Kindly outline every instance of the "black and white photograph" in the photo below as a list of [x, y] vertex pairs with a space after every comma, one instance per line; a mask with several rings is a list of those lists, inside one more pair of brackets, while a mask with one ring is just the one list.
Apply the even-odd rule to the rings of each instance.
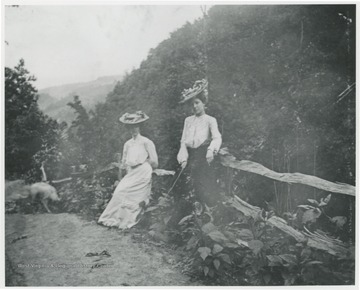
[[193, 289], [213, 286], [252, 289], [305, 289], [311, 286], [335, 286], [348, 289], [358, 287], [358, 243], [356, 193], [356, 2], [283, 3], [231, 2], [130, 2], [93, 0], [85, 2], [2, 1], [2, 81], [3, 199], [3, 241], [4, 287], [189, 287]]

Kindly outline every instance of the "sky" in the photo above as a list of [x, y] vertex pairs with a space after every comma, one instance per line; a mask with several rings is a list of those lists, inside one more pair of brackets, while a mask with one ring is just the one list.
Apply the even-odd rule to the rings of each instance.
[[169, 37], [171, 32], [181, 27], [187, 22], [192, 22], [203, 15], [199, 4], [195, 5], [104, 5], [95, 4], [79, 5], [31, 5], [15, 7], [5, 6], [5, 19], [4, 38], [6, 42], [5, 48], [5, 66], [14, 67], [22, 57], [25, 61], [25, 67], [38, 78], [34, 85], [38, 89], [65, 84], [90, 81], [102, 76], [121, 75], [139, 66], [142, 60], [145, 60], [150, 48], [154, 48], [162, 41]]

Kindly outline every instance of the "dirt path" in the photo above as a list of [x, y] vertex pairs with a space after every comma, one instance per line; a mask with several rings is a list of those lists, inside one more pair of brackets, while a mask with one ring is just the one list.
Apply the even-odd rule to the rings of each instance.
[[[21, 286], [179, 286], [200, 285], [196, 282], [191, 282], [189, 277], [182, 274], [180, 269], [176, 268], [176, 255], [169, 250], [146, 243], [136, 242], [130, 237], [137, 233], [122, 233], [115, 229], [110, 229], [100, 226], [93, 222], [88, 222], [72, 214], [50, 214], [28, 215], [13, 214], [6, 216], [5, 222], [6, 228], [6, 286]], [[102, 253], [103, 255], [87, 257], [87, 253]], [[105, 250], [112, 256], [106, 256]]]

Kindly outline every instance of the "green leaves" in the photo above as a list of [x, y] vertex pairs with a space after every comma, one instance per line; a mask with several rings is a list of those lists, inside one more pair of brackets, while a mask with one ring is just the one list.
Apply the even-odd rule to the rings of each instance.
[[335, 224], [338, 228], [342, 229], [345, 224], [346, 224], [347, 220], [348, 219], [344, 216], [336, 216], [332, 218], [331, 219], [330, 221]]
[[295, 255], [291, 254], [282, 254], [278, 256], [285, 261], [288, 265], [293, 266], [297, 265], [298, 261], [297, 262], [297, 257]]
[[200, 252], [200, 256], [204, 261], [210, 254], [211, 256], [211, 249], [207, 247], [202, 247], [198, 248], [198, 250], [199, 254]]
[[283, 265], [283, 262], [281, 258], [277, 255], [268, 255], [266, 256], [269, 261], [269, 266], [279, 266]]
[[221, 264], [219, 260], [218, 259], [214, 259], [213, 263], [216, 270], [219, 270], [220, 264]]
[[258, 240], [252, 240], [248, 242], [248, 247], [252, 250], [255, 255], [257, 255], [261, 250], [264, 246], [264, 243], [262, 241]]
[[315, 207], [308, 205], [299, 205], [296, 207], [305, 209], [307, 210], [312, 209], [316, 208]]
[[242, 246], [249, 247], [248, 242], [244, 241], [240, 239], [238, 239], [236, 240], [238, 244]]
[[203, 269], [204, 275], [207, 276], [209, 272], [209, 267], [205, 266]]
[[307, 199], [309, 202], [317, 206], [319, 206], [319, 205], [318, 201], [317, 201], [313, 199]]
[[181, 225], [187, 222], [188, 221], [190, 221], [193, 217], [192, 213], [191, 215], [186, 216], [180, 220], [178, 224]]
[[310, 209], [304, 212], [302, 219], [302, 224], [311, 223], [315, 222], [318, 217], [320, 217], [321, 213], [321, 211], [317, 208], [313, 209]]
[[236, 232], [236, 236], [242, 240], [246, 241], [250, 241], [254, 239], [253, 233], [250, 230], [246, 229], [241, 229]]
[[229, 242], [229, 241], [220, 231], [217, 230], [210, 232], [208, 235], [212, 240], [220, 244], [223, 244]]
[[145, 212], [150, 212], [158, 209], [158, 206], [153, 206], [146, 208]]
[[163, 219], [165, 225], [167, 225], [171, 218], [172, 218], [171, 215], [166, 217]]
[[196, 246], [199, 240], [199, 238], [195, 236], [192, 236], [188, 241], [186, 247], [187, 250], [194, 249]]
[[211, 223], [206, 223], [206, 224], [202, 226], [201, 230], [206, 234], [210, 234], [209, 233], [216, 230], [217, 229], [215, 225], [214, 224], [210, 222]]
[[331, 198], [331, 194], [330, 194], [325, 198], [321, 198], [320, 202], [319, 207], [327, 205], [330, 201]]
[[300, 256], [300, 257], [302, 261], [306, 261], [310, 259], [311, 253], [311, 249], [307, 247], [303, 249], [302, 250]]
[[219, 254], [218, 257], [225, 262], [229, 264], [231, 264], [231, 260], [228, 254]]
[[284, 284], [285, 286], [289, 286], [293, 285], [297, 277], [297, 274], [295, 273], [287, 273], [281, 272], [282, 276], [284, 280]]
[[298, 261], [295, 255], [289, 254], [282, 254], [280, 255], [268, 255], [266, 256], [269, 261], [268, 265], [271, 266], [284, 266], [289, 267], [296, 266], [298, 263]]
[[329, 194], [326, 198], [322, 198], [320, 199], [320, 203], [317, 201], [313, 199], [308, 199], [308, 201], [318, 207], [326, 206], [330, 201], [331, 197], [331, 194]]
[[210, 222], [203, 225], [201, 229], [203, 233], [207, 235], [210, 239], [219, 244], [225, 245], [230, 243], [230, 241], [223, 233], [219, 231], [215, 225], [212, 223]]
[[325, 264], [323, 262], [319, 261], [311, 261], [306, 263], [307, 266], [316, 265], [320, 265]]
[[219, 253], [223, 250], [223, 247], [218, 244], [214, 244], [213, 248], [212, 253], [215, 255]]

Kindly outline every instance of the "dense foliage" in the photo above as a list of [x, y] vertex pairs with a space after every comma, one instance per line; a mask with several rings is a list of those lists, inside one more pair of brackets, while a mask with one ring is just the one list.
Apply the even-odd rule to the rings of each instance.
[[[146, 211], [147, 216], [144, 223], [149, 224], [149, 234], [157, 240], [168, 243], [173, 243], [188, 254], [185, 259], [184, 268], [189, 274], [199, 277], [206, 277], [205, 282], [214, 285], [226, 285], [230, 286], [245, 285], [341, 285], [354, 283], [354, 252], [347, 257], [339, 259], [310, 247], [304, 242], [298, 242], [267, 222], [274, 213], [264, 211], [255, 217], [246, 216], [241, 212], [237, 211], [230, 199], [228, 201], [206, 210], [204, 214], [198, 214], [194, 210], [184, 217], [174, 226], [172, 222], [178, 207], [176, 197], [163, 193]], [[306, 225], [308, 227], [315, 226], [319, 211], [323, 211], [331, 199], [331, 194], [320, 202], [310, 199], [312, 205], [299, 205], [297, 212], [290, 217], [289, 224], [296, 224], [301, 228]], [[334, 221], [335, 226], [331, 230], [331, 234], [342, 232], [346, 217], [327, 217]], [[320, 229], [315, 233], [324, 234]]]
[[25, 67], [24, 59], [21, 59], [18, 65], [13, 69], [6, 67], [5, 70], [5, 178], [10, 179], [23, 178], [31, 180], [35, 180], [40, 178], [40, 168], [41, 162], [46, 161], [56, 167], [61, 159], [61, 155], [58, 147], [60, 138], [61, 125], [43, 113], [39, 108], [37, 102], [37, 91], [31, 82], [36, 81], [35, 77], [29, 74]]

